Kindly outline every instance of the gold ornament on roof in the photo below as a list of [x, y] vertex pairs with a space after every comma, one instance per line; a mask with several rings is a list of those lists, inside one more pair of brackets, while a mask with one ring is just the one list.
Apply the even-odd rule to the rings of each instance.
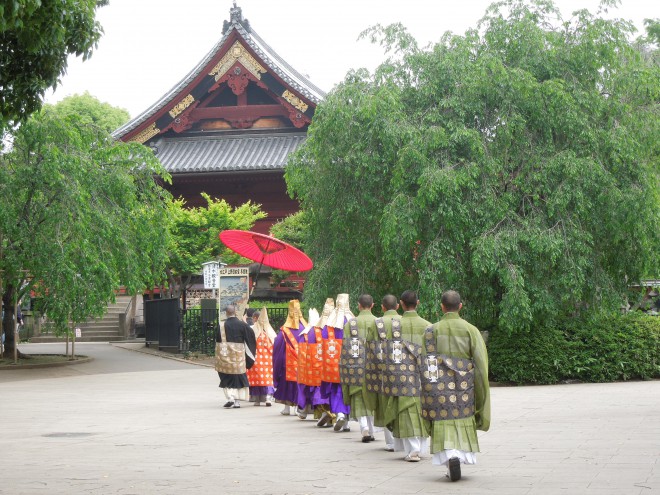
[[285, 90], [282, 96], [284, 99], [297, 109], [303, 112], [307, 111], [308, 105], [305, 103], [297, 96], [288, 90]]
[[239, 62], [251, 73], [258, 79], [261, 79], [261, 74], [267, 72], [265, 68], [253, 57], [239, 41], [236, 41], [222, 58], [209, 73], [210, 76], [215, 76], [215, 80], [217, 81], [221, 78], [231, 69], [235, 62]]
[[176, 105], [169, 111], [169, 115], [173, 118], [177, 117], [181, 113], [196, 100], [194, 98], [191, 94], [189, 94], [185, 97]]
[[155, 123], [153, 123], [148, 127], [146, 128], [133, 138], [131, 141], [135, 142], [144, 143], [152, 137], [160, 133], [160, 129], [157, 128]]

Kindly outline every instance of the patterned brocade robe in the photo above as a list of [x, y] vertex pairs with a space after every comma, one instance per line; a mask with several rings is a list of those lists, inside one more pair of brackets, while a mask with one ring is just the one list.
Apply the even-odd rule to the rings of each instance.
[[255, 362], [252, 368], [247, 371], [247, 375], [251, 390], [254, 387], [263, 387], [272, 391], [273, 387], [273, 343], [265, 331], [262, 331], [256, 341], [256, 349]]
[[314, 326], [305, 334], [299, 335], [298, 340], [299, 344], [298, 361], [298, 394], [297, 405], [300, 411], [309, 406], [314, 407], [328, 403], [328, 400], [321, 397], [320, 388], [322, 382], [321, 378], [321, 374], [323, 366], [322, 341], [322, 328]]
[[[390, 398], [381, 393], [378, 393], [366, 391], [364, 395], [365, 402], [368, 409], [374, 411], [374, 425], [378, 427], [387, 427], [387, 422], [385, 418], [385, 412]], [[389, 310], [384, 313], [382, 318], [386, 328], [388, 338], [391, 338], [391, 322], [393, 318], [400, 319], [400, 315], [394, 310]], [[377, 327], [368, 330], [367, 337], [367, 341], [378, 341]]]
[[[250, 355], [254, 356], [256, 349], [256, 339], [253, 331], [246, 323], [233, 316], [225, 320], [224, 326], [227, 342], [238, 343], [244, 343], [246, 350], [245, 360], [248, 371], [253, 365], [254, 361]], [[220, 380], [220, 388], [239, 390], [245, 388], [245, 396], [249, 396], [249, 383], [246, 373], [232, 374], [218, 372]], [[222, 342], [220, 327], [218, 324], [215, 341]]]
[[[459, 419], [446, 419], [427, 422], [431, 437], [431, 454], [449, 449], [455, 449], [467, 452], [479, 452], [479, 447], [476, 430], [488, 431], [490, 424], [490, 398], [488, 376], [488, 359], [486, 346], [479, 330], [469, 323], [461, 318], [457, 312], [445, 313], [441, 320], [433, 325], [433, 330], [435, 337], [435, 345], [438, 353], [457, 358], [464, 358], [473, 360], [475, 372], [474, 377], [474, 415]], [[423, 345], [422, 352], [422, 359], [426, 359], [426, 349]]]
[[[349, 386], [348, 381], [349, 377], [341, 376], [342, 389], [343, 399], [345, 404], [350, 406], [350, 417], [358, 420], [360, 417], [373, 415], [373, 407], [368, 407], [364, 397], [366, 393], [366, 386], [364, 382], [359, 386]], [[375, 318], [369, 309], [360, 311], [357, 317], [358, 331], [358, 338], [363, 351], [364, 351], [367, 335], [376, 331]], [[351, 348], [351, 335], [350, 324], [348, 321], [344, 327], [342, 347], [343, 351]], [[362, 379], [364, 380], [364, 367], [363, 369]]]
[[301, 332], [306, 327], [301, 321], [297, 329], [283, 326], [275, 339], [273, 349], [273, 378], [275, 390], [273, 396], [277, 402], [289, 405], [296, 405], [298, 400], [297, 365], [298, 339]]
[[[396, 397], [385, 396], [381, 394], [367, 394], [367, 405], [374, 408], [374, 425], [379, 426], [384, 426], [391, 430], [394, 438], [428, 437], [428, 425], [423, 419], [421, 413], [421, 402], [420, 397], [408, 397], [404, 396]], [[400, 317], [401, 325], [401, 335], [402, 339], [421, 346], [425, 329], [430, 325], [428, 321], [420, 317], [416, 311], [407, 311]], [[392, 339], [392, 318], [399, 318], [394, 310], [385, 312], [383, 318], [388, 339]], [[369, 333], [368, 341], [380, 340], [375, 329]]]

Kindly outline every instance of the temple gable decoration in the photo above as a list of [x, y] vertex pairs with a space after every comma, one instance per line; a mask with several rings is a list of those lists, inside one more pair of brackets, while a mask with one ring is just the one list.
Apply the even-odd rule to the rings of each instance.
[[242, 129], [276, 129], [280, 132], [288, 130], [305, 130], [311, 121], [317, 105], [326, 94], [285, 62], [251, 27], [249, 22], [243, 18], [241, 8], [235, 4], [230, 10], [230, 21], [224, 21], [222, 37], [201, 62], [169, 92], [143, 113], [115, 131], [114, 136], [124, 141], [134, 141], [146, 144], [174, 133], [206, 132], [211, 131], [217, 132]]
[[221, 38], [200, 62], [165, 95], [139, 115], [113, 133], [114, 138], [141, 143], [150, 147], [171, 177], [171, 183], [163, 185], [175, 197], [184, 199], [188, 207], [206, 206], [206, 195], [223, 199], [236, 208], [248, 201], [259, 204], [268, 217], [257, 221], [252, 230], [267, 234], [272, 225], [299, 210], [299, 203], [287, 193], [284, 171], [289, 157], [305, 142], [309, 125], [325, 93], [292, 67], [261, 38], [243, 16], [241, 9], [234, 4], [230, 11], [230, 19], [224, 22]]

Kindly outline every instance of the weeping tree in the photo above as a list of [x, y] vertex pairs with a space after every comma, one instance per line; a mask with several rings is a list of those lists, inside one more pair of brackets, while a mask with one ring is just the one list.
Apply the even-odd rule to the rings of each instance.
[[166, 192], [156, 182], [155, 177], [168, 178], [150, 149], [135, 143], [124, 143], [113, 140], [108, 132], [78, 115], [61, 116], [56, 107], [47, 107], [24, 122], [15, 133], [11, 147], [0, 155], [0, 273], [4, 311], [3, 327], [6, 337], [5, 353], [12, 354], [15, 346], [12, 324], [14, 320], [14, 302], [30, 292], [40, 300], [40, 307], [60, 331], [66, 331], [68, 321], [78, 322], [103, 314], [117, 287], [124, 286], [130, 294], [137, 292], [165, 268], [165, 248]]
[[608, 20], [582, 9], [564, 20], [551, 1], [508, 1], [492, 4], [477, 27], [459, 36], [447, 32], [436, 45], [422, 50], [402, 26], [374, 27], [363, 34], [382, 44], [391, 56], [372, 75], [364, 70], [353, 71], [318, 107], [306, 141], [290, 161], [285, 175], [290, 192], [300, 200], [308, 226], [304, 245], [316, 263], [305, 288], [307, 301], [320, 306], [325, 297], [340, 292], [381, 294], [418, 288], [423, 312], [431, 320], [440, 314], [440, 292], [456, 288], [465, 298], [467, 316], [481, 328], [529, 329], [584, 310], [619, 305], [629, 283], [660, 274], [660, 208], [659, 157], [660, 70], [632, 38], [633, 25], [620, 19]]

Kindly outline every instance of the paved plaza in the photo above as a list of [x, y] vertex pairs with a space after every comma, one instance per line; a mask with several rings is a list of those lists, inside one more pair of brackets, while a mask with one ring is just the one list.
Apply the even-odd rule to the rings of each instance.
[[[660, 381], [600, 384], [492, 388], [492, 424], [490, 432], [480, 434], [481, 450], [476, 466], [463, 467], [463, 479], [455, 484], [444, 478], [444, 468], [432, 466], [429, 455], [417, 464], [402, 461], [403, 454], [385, 452], [381, 432], [374, 443], [362, 444], [356, 423], [348, 434], [317, 428], [314, 421], [279, 415], [281, 405], [268, 408], [245, 404], [239, 409], [224, 410], [217, 374], [209, 367], [151, 355], [139, 345], [77, 344], [75, 352], [93, 357], [90, 362], [55, 368], [0, 370], [1, 410], [4, 428], [0, 440], [2, 459], [1, 495], [44, 494], [370, 494], [548, 494], [645, 495], [660, 494]], [[21, 351], [28, 353], [63, 353], [63, 344], [22, 344]]]

